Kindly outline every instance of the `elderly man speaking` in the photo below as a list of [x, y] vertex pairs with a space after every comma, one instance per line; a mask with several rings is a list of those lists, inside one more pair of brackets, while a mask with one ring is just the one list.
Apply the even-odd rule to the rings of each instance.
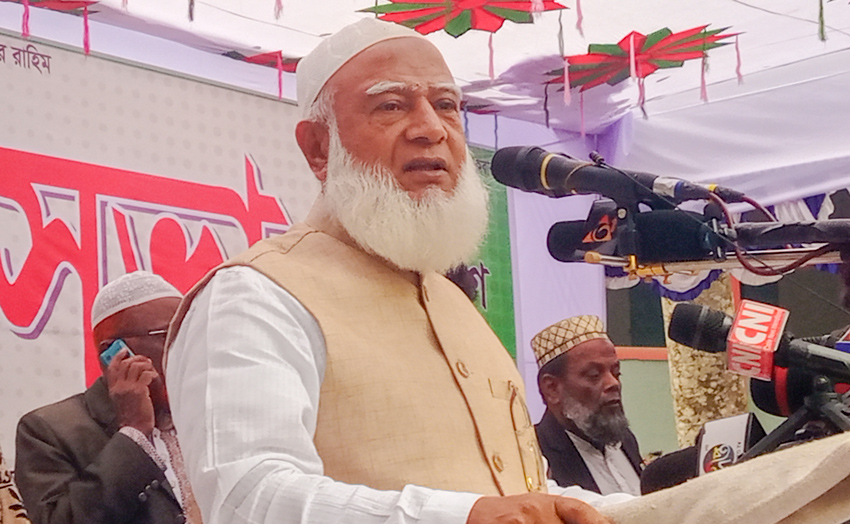
[[[297, 68], [298, 96], [305, 117], [296, 127], [297, 142], [323, 188], [307, 219], [283, 235], [259, 243], [211, 273], [188, 294], [172, 324], [166, 377], [188, 469], [207, 523], [447, 523], [494, 524], [505, 522], [600, 524], [607, 521], [589, 505], [574, 498], [549, 495], [534, 430], [527, 413], [521, 379], [510, 356], [464, 294], [440, 274], [475, 253], [487, 225], [487, 194], [466, 147], [461, 120], [461, 94], [439, 51], [416, 31], [367, 18], [324, 40]], [[598, 495], [572, 487], [567, 493], [594, 502], [606, 502]]]

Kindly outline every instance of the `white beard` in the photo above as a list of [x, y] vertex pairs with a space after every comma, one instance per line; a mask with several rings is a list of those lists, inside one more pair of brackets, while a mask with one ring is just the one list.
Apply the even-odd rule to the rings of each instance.
[[392, 172], [380, 166], [367, 166], [355, 160], [342, 144], [336, 129], [332, 124], [330, 132], [329, 155], [326, 179], [323, 191], [330, 210], [348, 233], [364, 250], [382, 257], [401, 269], [419, 272], [435, 271], [442, 273], [466, 261], [475, 254], [486, 232], [488, 221], [488, 191], [476, 169], [474, 160], [468, 150], [454, 192], [445, 192], [437, 187], [430, 187], [421, 198], [415, 199], [398, 186]]

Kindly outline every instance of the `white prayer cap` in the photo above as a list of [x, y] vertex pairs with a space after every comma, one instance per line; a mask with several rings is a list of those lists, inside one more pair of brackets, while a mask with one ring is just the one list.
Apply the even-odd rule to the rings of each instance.
[[135, 271], [124, 275], [110, 282], [101, 289], [95, 298], [92, 308], [92, 328], [96, 326], [107, 317], [134, 306], [149, 302], [157, 299], [170, 297], [183, 298], [182, 294], [172, 285], [160, 276], [146, 271]]
[[[386, 40], [405, 37], [419, 38], [428, 41], [424, 36], [414, 30], [394, 23], [386, 22], [373, 18], [364, 18], [353, 24], [347, 26], [336, 33], [326, 38], [310, 53], [299, 61], [296, 71], [297, 99], [304, 118], [308, 115], [310, 108], [331, 76], [356, 55], [375, 44]], [[415, 56], [410, 60], [417, 60]]]

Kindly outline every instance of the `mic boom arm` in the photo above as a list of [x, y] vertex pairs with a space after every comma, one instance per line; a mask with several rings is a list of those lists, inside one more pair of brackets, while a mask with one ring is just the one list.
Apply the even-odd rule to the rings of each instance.
[[[639, 278], [658, 276], [666, 276], [678, 273], [694, 272], [715, 269], [734, 269], [743, 268], [742, 264], [735, 258], [729, 258], [722, 260], [700, 260], [640, 265], [633, 270], [628, 270], [629, 274]], [[767, 263], [785, 264], [793, 262], [818, 251], [819, 247], [811, 248], [797, 248], [751, 251], [747, 253], [756, 257], [761, 261]], [[585, 253], [584, 262], [628, 269], [631, 263], [629, 257], [605, 255], [590, 251]], [[840, 254], [836, 251], [817, 256], [807, 261], [804, 265], [812, 265], [824, 263], [842, 263]]]

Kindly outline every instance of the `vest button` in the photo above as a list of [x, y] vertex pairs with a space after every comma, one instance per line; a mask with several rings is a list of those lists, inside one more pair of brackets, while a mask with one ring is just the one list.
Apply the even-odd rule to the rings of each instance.
[[148, 498], [148, 495], [144, 492], [140, 492], [138, 495], [138, 499], [142, 502], [146, 502]]
[[526, 480], [527, 488], [529, 492], [540, 491], [539, 487], [535, 487], [534, 482], [531, 477], [526, 476]]
[[456, 367], [461, 376], [465, 378], [469, 377], [470, 373], [470, 372], [464, 362], [460, 360], [459, 359], [456, 363]]
[[505, 467], [502, 459], [499, 453], [494, 453], [492, 459], [493, 464], [497, 471], [500, 472], [504, 471]]

